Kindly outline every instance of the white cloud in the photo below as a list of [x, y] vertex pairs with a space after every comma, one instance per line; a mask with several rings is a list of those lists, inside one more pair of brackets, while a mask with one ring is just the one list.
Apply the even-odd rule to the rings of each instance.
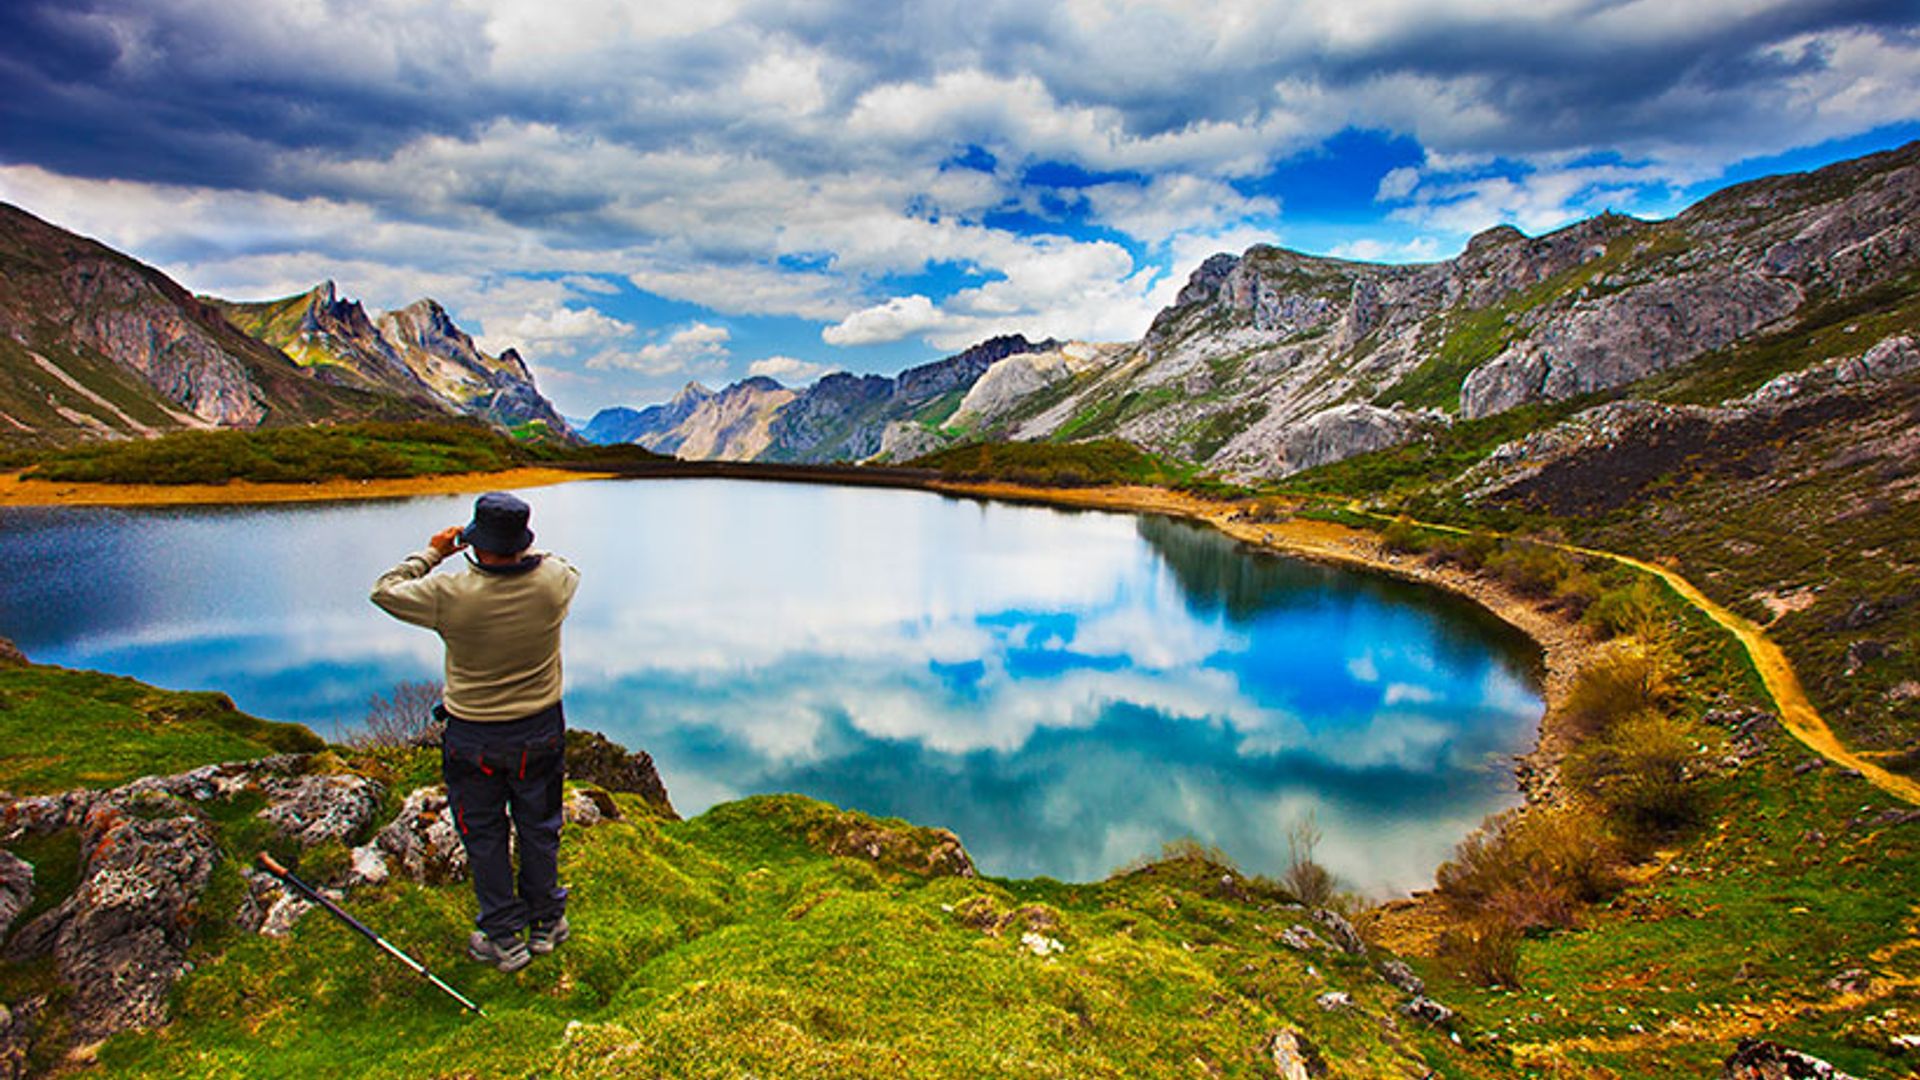
[[1328, 253], [1334, 257], [1366, 262], [1407, 263], [1432, 262], [1442, 257], [1442, 249], [1439, 240], [1432, 236], [1419, 236], [1405, 241], [1392, 241], [1373, 238], [1362, 238], [1334, 246]]
[[854, 312], [837, 323], [822, 330], [821, 337], [828, 344], [842, 346], [864, 345], [896, 341], [935, 329], [947, 320], [926, 295], [914, 294], [903, 297], [896, 297], [877, 305]]
[[748, 376], [762, 376], [772, 378], [789, 386], [798, 386], [812, 381], [836, 369], [833, 365], [811, 362], [784, 355], [768, 357], [754, 361], [747, 367]]
[[697, 322], [674, 332], [664, 340], [647, 345], [630, 354], [606, 353], [589, 360], [587, 366], [598, 369], [620, 368], [657, 376], [678, 373], [718, 371], [730, 355], [728, 344], [732, 334], [725, 328]]

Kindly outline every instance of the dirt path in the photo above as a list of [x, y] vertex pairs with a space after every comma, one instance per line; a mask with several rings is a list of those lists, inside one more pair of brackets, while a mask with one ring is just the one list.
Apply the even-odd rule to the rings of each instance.
[[339, 479], [308, 483], [260, 483], [238, 480], [223, 484], [187, 484], [183, 485], [72, 483], [22, 479], [18, 472], [0, 473], [0, 506], [134, 506], [256, 504], [390, 498], [435, 494], [454, 494], [535, 487], [603, 477], [599, 475], [551, 468], [523, 468], [499, 472], [366, 480]]

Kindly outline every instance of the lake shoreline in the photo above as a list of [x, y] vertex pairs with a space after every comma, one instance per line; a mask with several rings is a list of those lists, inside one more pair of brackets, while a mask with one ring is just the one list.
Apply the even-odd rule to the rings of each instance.
[[0, 472], [0, 506], [100, 506], [249, 505], [360, 500], [471, 493], [605, 479], [726, 479], [919, 490], [948, 496], [1063, 508], [1164, 515], [1206, 524], [1235, 539], [1262, 550], [1359, 569], [1437, 587], [1470, 600], [1528, 637], [1543, 653], [1541, 689], [1545, 706], [1534, 749], [1515, 758], [1515, 779], [1530, 803], [1550, 799], [1553, 769], [1566, 750], [1566, 735], [1555, 721], [1573, 678], [1597, 644], [1584, 627], [1483, 575], [1387, 550], [1377, 533], [1314, 519], [1258, 520], [1248, 516], [1246, 504], [1149, 486], [1048, 487], [993, 481], [950, 480], [922, 469], [764, 465], [753, 462], [675, 462], [606, 470], [530, 467], [501, 472], [298, 483], [152, 484], [67, 483], [23, 479], [19, 472]]

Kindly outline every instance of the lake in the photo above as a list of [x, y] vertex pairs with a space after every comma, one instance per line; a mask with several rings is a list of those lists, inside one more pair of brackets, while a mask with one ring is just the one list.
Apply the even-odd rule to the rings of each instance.
[[[539, 546], [565, 554], [584, 574], [565, 637], [568, 722], [652, 753], [676, 805], [686, 816], [745, 794], [793, 790], [848, 807], [955, 829], [985, 873], [1094, 880], [1181, 837], [1218, 846], [1250, 872], [1277, 874], [1286, 864], [1288, 827], [1310, 816], [1325, 836], [1317, 856], [1349, 885], [1376, 894], [1423, 887], [1456, 842], [1488, 814], [1517, 803], [1509, 757], [1530, 748], [1541, 711], [1532, 646], [1478, 607], [1435, 590], [1254, 552], [1206, 527], [1160, 518], [991, 504], [923, 493], [714, 480], [586, 482], [527, 491]], [[470, 495], [358, 503], [170, 510], [0, 509], [0, 630], [36, 661], [117, 672], [170, 688], [223, 690], [254, 715], [303, 722], [329, 738], [353, 729], [372, 694], [440, 675], [438, 638], [382, 615], [366, 598], [373, 579], [442, 526], [466, 522]]]

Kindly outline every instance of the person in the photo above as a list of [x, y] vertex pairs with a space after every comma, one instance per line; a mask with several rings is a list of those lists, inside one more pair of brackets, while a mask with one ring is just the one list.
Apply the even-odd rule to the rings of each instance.
[[[449, 806], [469, 861], [479, 912], [466, 951], [474, 959], [511, 973], [563, 943], [571, 933], [565, 915], [567, 891], [559, 882], [558, 855], [563, 814], [564, 720], [562, 705], [561, 628], [578, 584], [579, 572], [556, 554], [532, 550], [529, 504], [507, 492], [488, 492], [476, 500], [470, 525], [445, 528], [377, 580], [370, 600], [395, 618], [436, 631], [444, 643], [444, 692], [435, 714], [443, 721], [442, 764]], [[471, 549], [466, 565], [454, 573], [433, 574], [439, 564], [462, 549]], [[508, 823], [519, 845], [519, 872], [515, 879]]]

